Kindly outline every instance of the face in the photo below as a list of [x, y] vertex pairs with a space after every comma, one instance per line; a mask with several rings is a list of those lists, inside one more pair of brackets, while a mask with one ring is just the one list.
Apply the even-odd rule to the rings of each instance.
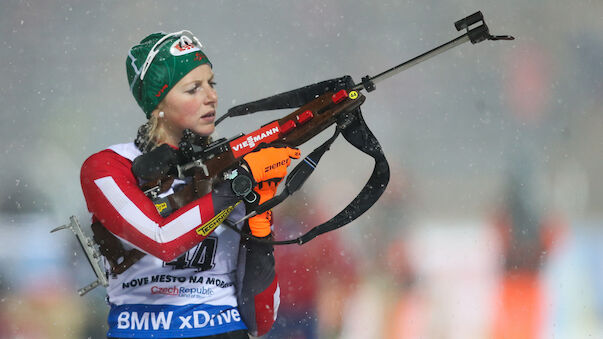
[[213, 133], [214, 129], [215, 113], [218, 99], [217, 94], [214, 88], [213, 75], [211, 68], [207, 63], [194, 69], [181, 79], [168, 93], [153, 114], [158, 114], [159, 110], [164, 112], [164, 117], [159, 119], [160, 127], [165, 131], [167, 139], [166, 142], [177, 145], [181, 137], [184, 129], [189, 129], [203, 136], [208, 136]]

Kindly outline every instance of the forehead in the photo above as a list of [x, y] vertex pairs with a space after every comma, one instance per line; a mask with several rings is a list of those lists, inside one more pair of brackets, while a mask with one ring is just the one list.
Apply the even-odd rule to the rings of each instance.
[[198, 81], [210, 80], [213, 76], [213, 72], [211, 68], [208, 64], [204, 64], [195, 68], [182, 78], [180, 80], [176, 85], [180, 85]]

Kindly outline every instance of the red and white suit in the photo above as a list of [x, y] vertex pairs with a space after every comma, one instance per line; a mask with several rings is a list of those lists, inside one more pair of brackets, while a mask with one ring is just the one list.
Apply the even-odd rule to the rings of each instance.
[[[148, 338], [197, 337], [245, 329], [255, 336], [264, 334], [272, 327], [279, 304], [279, 289], [274, 269], [272, 246], [252, 242], [242, 243], [238, 233], [221, 225], [206, 237], [196, 233], [196, 229], [222, 210], [237, 201], [227, 183], [219, 185], [210, 193], [175, 211], [166, 218], [161, 217], [153, 203], [139, 188], [139, 181], [131, 172], [132, 160], [141, 154], [133, 142], [112, 146], [89, 157], [81, 168], [81, 184], [88, 208], [93, 216], [93, 221], [99, 221], [121, 241], [126, 250], [135, 248], [148, 254], [121, 274], [110, 278], [107, 290], [110, 307], [108, 337]], [[240, 220], [246, 211], [240, 203], [228, 218], [232, 221]], [[176, 180], [171, 189], [185, 182]]]

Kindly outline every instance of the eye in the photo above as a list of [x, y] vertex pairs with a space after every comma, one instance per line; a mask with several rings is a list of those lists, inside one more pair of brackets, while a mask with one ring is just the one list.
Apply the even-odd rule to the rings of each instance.
[[209, 81], [210, 88], [211, 87], [213, 88], [218, 84], [214, 81]]
[[185, 91], [190, 94], [194, 94], [201, 89], [201, 86], [199, 84], [195, 85], [192, 89]]

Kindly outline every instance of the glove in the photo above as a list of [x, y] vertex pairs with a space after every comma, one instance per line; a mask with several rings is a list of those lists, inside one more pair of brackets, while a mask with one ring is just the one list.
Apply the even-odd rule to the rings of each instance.
[[243, 158], [256, 183], [267, 181], [271, 179], [278, 179], [280, 180], [286, 176], [287, 172], [287, 168], [290, 164], [292, 159], [297, 159], [300, 157], [300, 153], [299, 149], [283, 146], [285, 147], [279, 147], [269, 146], [271, 147], [262, 148], [256, 151], [246, 154]]
[[134, 175], [144, 180], [151, 181], [159, 179], [172, 171], [178, 162], [178, 157], [176, 151], [167, 144], [163, 144], [151, 151], [143, 154], [134, 159], [132, 165], [132, 171]]
[[[259, 204], [266, 202], [275, 196], [279, 184], [287, 174], [287, 170], [291, 163], [291, 159], [296, 159], [300, 158], [300, 153], [299, 149], [287, 147], [277, 147], [271, 146], [249, 153], [243, 157], [243, 159], [256, 184], [254, 190], [259, 196]], [[264, 237], [270, 234], [270, 227], [272, 224], [272, 210], [260, 214], [248, 219], [248, 223], [252, 234], [257, 237]]]

